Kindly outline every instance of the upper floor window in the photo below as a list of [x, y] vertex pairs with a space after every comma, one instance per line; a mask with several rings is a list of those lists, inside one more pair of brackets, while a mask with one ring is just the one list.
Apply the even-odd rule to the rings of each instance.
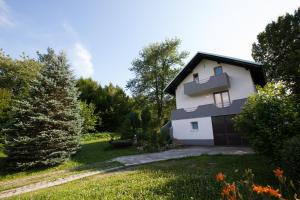
[[215, 76], [221, 75], [223, 73], [222, 66], [218, 66], [214, 68], [214, 72]]
[[193, 74], [193, 81], [197, 82], [198, 84], [199, 82], [199, 78], [198, 73], [194, 73], [196, 74]]
[[224, 91], [222, 92], [214, 93], [214, 97], [215, 105], [218, 107], [226, 107], [230, 105], [230, 100], [229, 93], [228, 91]]

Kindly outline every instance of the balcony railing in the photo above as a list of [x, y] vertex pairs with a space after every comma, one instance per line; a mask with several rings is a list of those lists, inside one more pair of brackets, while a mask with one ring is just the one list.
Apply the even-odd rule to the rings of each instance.
[[212, 116], [226, 115], [237, 114], [241, 112], [243, 106], [247, 99], [245, 98], [243, 99], [238, 99], [234, 100], [231, 102], [226, 102], [221, 105], [222, 104], [211, 104], [201, 105], [197, 107], [189, 108], [184, 108], [173, 110], [171, 114], [171, 120], [178, 120], [183, 119], [198, 118]]
[[212, 76], [206, 79], [203, 79], [198, 81], [194, 81], [184, 84], [184, 94], [191, 96], [193, 96], [207, 93], [212, 92], [216, 92], [227, 89], [230, 87], [229, 76], [225, 73], [222, 74], [217, 76]]

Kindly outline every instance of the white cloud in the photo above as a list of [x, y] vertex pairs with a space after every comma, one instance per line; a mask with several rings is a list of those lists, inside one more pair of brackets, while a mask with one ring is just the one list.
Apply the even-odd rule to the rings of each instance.
[[10, 26], [13, 25], [12, 18], [11, 20], [10, 14], [10, 10], [8, 6], [4, 0], [0, 0], [0, 27]]
[[74, 71], [76, 76], [81, 77], [88, 77], [92, 76], [94, 72], [94, 68], [93, 66], [91, 53], [79, 42], [76, 42], [72, 48], [70, 53], [71, 63], [72, 68]]

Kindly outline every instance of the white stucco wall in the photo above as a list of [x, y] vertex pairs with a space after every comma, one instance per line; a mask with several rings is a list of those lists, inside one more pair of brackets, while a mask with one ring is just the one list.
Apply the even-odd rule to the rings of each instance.
[[[177, 109], [183, 108], [187, 108], [196, 107], [202, 105], [214, 103], [213, 93], [196, 96], [191, 97], [184, 94], [184, 83], [193, 81], [193, 74], [198, 73], [199, 78], [200, 82], [203, 79], [208, 79], [209, 77], [214, 75], [214, 67], [219, 66], [220, 64], [214, 61], [203, 59], [194, 69], [178, 86], [176, 90], [176, 105]], [[231, 101], [236, 99], [247, 98], [251, 94], [255, 92], [255, 87], [250, 74], [250, 71], [245, 69], [245, 68], [232, 65], [224, 63], [221, 63], [222, 69], [223, 67], [223, 72], [227, 73], [230, 79], [230, 88], [228, 89]]]
[[[173, 137], [176, 139], [181, 140], [200, 139], [213, 139], [213, 134], [211, 117], [206, 117], [202, 118], [185, 119], [181, 120], [172, 120], [173, 133]], [[191, 122], [195, 122], [196, 120], [198, 123], [198, 130], [193, 130], [191, 124]]]

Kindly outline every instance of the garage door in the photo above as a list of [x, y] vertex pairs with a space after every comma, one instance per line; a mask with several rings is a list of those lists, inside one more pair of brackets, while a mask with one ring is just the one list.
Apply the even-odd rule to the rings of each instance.
[[214, 144], [217, 145], [240, 145], [244, 144], [239, 134], [234, 131], [233, 123], [232, 118], [236, 115], [228, 115], [224, 116], [218, 116], [212, 117], [213, 132], [214, 138]]

